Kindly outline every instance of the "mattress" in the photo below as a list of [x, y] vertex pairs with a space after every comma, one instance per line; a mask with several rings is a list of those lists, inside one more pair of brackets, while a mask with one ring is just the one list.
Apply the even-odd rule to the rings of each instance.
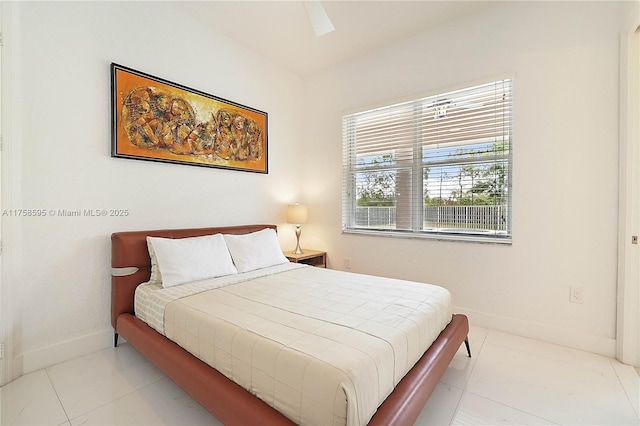
[[368, 423], [376, 410], [451, 320], [451, 298], [447, 289], [427, 284], [376, 277], [294, 264], [285, 264], [243, 274], [238, 274], [165, 289], [147, 283], [137, 287], [135, 303], [136, 315], [173, 341], [282, 413], [297, 424], [360, 425]]

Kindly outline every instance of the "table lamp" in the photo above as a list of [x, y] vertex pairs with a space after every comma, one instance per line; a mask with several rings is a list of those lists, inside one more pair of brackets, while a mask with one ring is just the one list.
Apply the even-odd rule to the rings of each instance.
[[287, 222], [296, 225], [296, 232], [297, 243], [296, 248], [293, 254], [304, 254], [300, 246], [301, 224], [306, 223], [307, 219], [307, 207], [298, 203], [294, 205], [289, 205], [287, 211]]

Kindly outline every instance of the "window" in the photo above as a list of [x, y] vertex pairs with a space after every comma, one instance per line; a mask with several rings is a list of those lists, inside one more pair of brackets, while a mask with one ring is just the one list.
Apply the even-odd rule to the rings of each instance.
[[498, 81], [349, 114], [343, 117], [343, 232], [355, 232], [482, 241], [511, 242], [512, 91], [512, 79]]

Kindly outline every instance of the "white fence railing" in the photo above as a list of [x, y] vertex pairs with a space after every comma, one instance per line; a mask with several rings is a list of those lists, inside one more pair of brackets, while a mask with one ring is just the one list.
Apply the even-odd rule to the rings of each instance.
[[[423, 228], [451, 228], [476, 229], [502, 231], [507, 229], [507, 207], [503, 205], [492, 205], [488, 206], [425, 206], [423, 212]], [[392, 206], [377, 207], [371, 206], [357, 206], [356, 211], [356, 226], [362, 228], [396, 229], [396, 208]]]

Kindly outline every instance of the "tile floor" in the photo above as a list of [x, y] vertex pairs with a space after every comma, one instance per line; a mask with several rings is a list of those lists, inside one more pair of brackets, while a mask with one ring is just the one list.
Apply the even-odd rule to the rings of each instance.
[[[635, 369], [605, 357], [472, 326], [470, 337], [473, 358], [467, 358], [463, 346], [456, 356], [417, 421], [416, 425], [523, 425], [528, 424], [599, 425], [640, 425], [640, 379]], [[110, 348], [23, 376], [1, 388], [1, 425], [216, 425], [221, 424], [126, 343], [115, 349]]]

